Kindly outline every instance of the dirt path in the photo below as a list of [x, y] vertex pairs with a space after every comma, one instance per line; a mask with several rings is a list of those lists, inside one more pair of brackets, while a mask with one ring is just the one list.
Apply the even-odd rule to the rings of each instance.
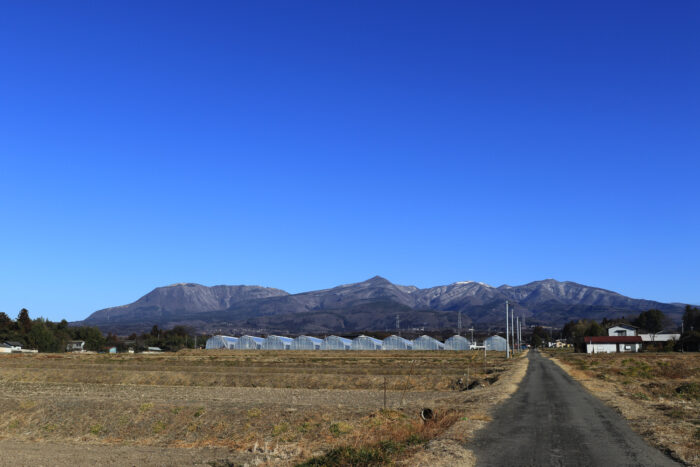
[[625, 420], [589, 393], [551, 361], [542, 357], [538, 352], [531, 352], [529, 356], [530, 362], [527, 373], [519, 388], [511, 398], [495, 411], [493, 422], [477, 434], [471, 445], [477, 458], [477, 465], [494, 466], [512, 465], [523, 466], [583, 466], [606, 465], [665, 466], [679, 465], [648, 444], [637, 434], [633, 432]]

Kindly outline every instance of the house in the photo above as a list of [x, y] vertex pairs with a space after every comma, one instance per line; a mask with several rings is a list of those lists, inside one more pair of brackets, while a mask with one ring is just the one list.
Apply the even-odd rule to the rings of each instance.
[[586, 345], [586, 352], [590, 354], [595, 353], [640, 352], [642, 345], [642, 338], [639, 336], [602, 336], [598, 337], [590, 336], [583, 338]]
[[5, 343], [0, 343], [0, 353], [11, 353], [12, 351], [12, 347]]
[[78, 341], [69, 341], [66, 346], [66, 351], [69, 352], [77, 351], [81, 352], [85, 350], [84, 349], [85, 341], [80, 341], [76, 340]]
[[629, 324], [620, 324], [612, 326], [608, 329], [608, 336], [635, 336], [639, 333], [637, 332], [638, 328], [637, 327]]

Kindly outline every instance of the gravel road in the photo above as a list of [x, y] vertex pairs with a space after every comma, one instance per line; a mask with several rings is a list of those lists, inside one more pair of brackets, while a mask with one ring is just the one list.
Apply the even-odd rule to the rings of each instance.
[[625, 420], [588, 392], [556, 365], [536, 352], [530, 352], [528, 370], [516, 393], [495, 412], [493, 421], [477, 434], [470, 446], [478, 460], [476, 465], [485, 466], [671, 466], [679, 465], [659, 451], [649, 445], [637, 434], [633, 432]]

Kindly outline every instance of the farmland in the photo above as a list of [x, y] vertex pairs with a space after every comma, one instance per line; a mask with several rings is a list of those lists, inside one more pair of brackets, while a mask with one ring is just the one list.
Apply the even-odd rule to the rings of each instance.
[[700, 465], [700, 356], [696, 353], [674, 353], [600, 354], [590, 355], [556, 351], [550, 353], [559, 364], [590, 391], [616, 410], [630, 422], [632, 428], [654, 445], [689, 465]]
[[[183, 351], [171, 354], [145, 355], [61, 354], [9, 355], [0, 357], [0, 447], [21, 464], [42, 463], [52, 459], [60, 463], [83, 463], [159, 465], [166, 463], [223, 465], [264, 463], [290, 465], [324, 455], [350, 455], [360, 451], [381, 461], [405, 459], [417, 454], [429, 440], [444, 437], [455, 425], [471, 421], [472, 428], [489, 420], [489, 410], [507, 394], [502, 385], [517, 383], [513, 369], [520, 364], [520, 376], [524, 373], [524, 360], [505, 361], [502, 354], [491, 351], [485, 363], [481, 352], [323, 352], [223, 351]], [[418, 415], [423, 407], [430, 407], [437, 417], [427, 424]]]

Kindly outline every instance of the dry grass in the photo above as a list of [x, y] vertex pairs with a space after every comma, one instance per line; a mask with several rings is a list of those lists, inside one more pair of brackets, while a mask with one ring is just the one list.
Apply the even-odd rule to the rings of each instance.
[[[490, 354], [487, 363], [478, 352], [282, 352], [189, 351], [176, 354], [152, 355], [15, 355], [0, 357], [0, 439], [192, 448], [212, 446], [230, 448], [234, 461], [251, 457], [273, 464], [287, 464], [341, 447], [361, 448], [383, 442], [403, 444], [412, 439], [409, 449], [391, 454], [398, 457], [409, 455], [417, 446], [439, 435], [464, 416], [465, 401], [480, 391], [462, 392], [466, 377], [487, 387], [512, 365], [500, 355]], [[432, 407], [438, 416], [434, 422], [424, 423], [418, 416], [421, 407]], [[383, 404], [385, 380], [387, 388], [387, 409]]]
[[594, 355], [552, 352], [555, 361], [597, 396], [613, 407], [629, 420], [632, 427], [656, 446], [668, 452], [674, 457], [690, 465], [700, 465], [700, 355], [696, 353], [683, 353], [598, 354]]

